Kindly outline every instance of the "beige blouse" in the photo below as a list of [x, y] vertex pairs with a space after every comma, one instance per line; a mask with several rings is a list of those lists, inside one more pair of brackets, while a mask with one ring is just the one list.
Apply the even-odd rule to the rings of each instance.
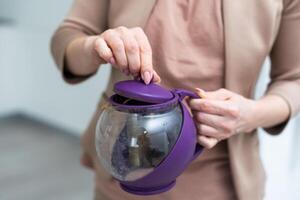
[[153, 52], [153, 58], [154, 68], [162, 78], [162, 85], [172, 88], [185, 88], [193, 91], [195, 87], [199, 87], [205, 90], [215, 90], [224, 87], [223, 81], [224, 71], [224, 44], [221, 0], [159, 0], [154, 9], [145, 28], [145, 31], [149, 39]]

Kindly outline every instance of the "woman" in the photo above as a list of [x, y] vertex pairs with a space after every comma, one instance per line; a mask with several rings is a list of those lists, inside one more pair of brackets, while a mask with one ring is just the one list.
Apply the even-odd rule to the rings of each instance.
[[[65, 80], [71, 83], [81, 82], [96, 73], [101, 64], [110, 63], [113, 67], [108, 87], [82, 140], [84, 152], [81, 160], [84, 165], [94, 170], [96, 175], [96, 199], [170, 199], [174, 200], [181, 199], [263, 199], [265, 177], [259, 156], [257, 135], [255, 130], [259, 127], [263, 127], [271, 134], [279, 134], [285, 127], [289, 119], [297, 113], [300, 107], [300, 57], [298, 53], [300, 49], [300, 0], [271, 0], [267, 1], [255, 0], [233, 1], [227, 0], [129, 0], [125, 1], [109, 0], [76, 0], [68, 15], [54, 35], [52, 41], [52, 52]], [[101, 106], [112, 92], [112, 87], [115, 82], [132, 77], [141, 77], [147, 85], [152, 81], [169, 88], [182, 88], [196, 91], [203, 99], [191, 100], [187, 101], [198, 129], [198, 142], [207, 148], [199, 158], [195, 160], [183, 174], [178, 178], [176, 187], [163, 194], [146, 197], [135, 196], [122, 191], [114, 180], [104, 172], [95, 154], [94, 141], [95, 124], [101, 111]], [[258, 100], [252, 100], [255, 85], [263, 62], [269, 54], [272, 62], [271, 81], [264, 97]]]

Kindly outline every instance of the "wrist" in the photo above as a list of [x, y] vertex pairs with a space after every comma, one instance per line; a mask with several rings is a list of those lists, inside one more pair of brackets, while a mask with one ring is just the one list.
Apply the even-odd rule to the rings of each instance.
[[247, 99], [249, 108], [247, 118], [246, 116], [246, 121], [243, 132], [249, 133], [252, 132], [260, 126], [260, 117], [262, 116], [259, 116], [260, 106], [258, 102], [254, 100], [250, 99]]
[[72, 74], [82, 76], [89, 75], [95, 73], [98, 69], [99, 65], [103, 63], [103, 60], [96, 54], [96, 50], [94, 48], [94, 42], [96, 38], [96, 36], [84, 36], [86, 37], [81, 37], [74, 40], [69, 44], [66, 50], [66, 66], [65, 66]]
[[255, 113], [254, 117], [255, 123], [257, 127], [268, 128], [276, 125], [281, 123], [285, 121], [289, 118], [289, 107], [287, 103], [282, 99], [282, 97], [275, 95], [267, 95], [260, 99], [255, 101], [255, 105], [254, 112]]
[[255, 129], [261, 127], [264, 123], [264, 119], [266, 118], [265, 113], [264, 107], [262, 102], [260, 101], [262, 100], [251, 100], [253, 101], [253, 105], [251, 113], [251, 116], [253, 127], [255, 127]]

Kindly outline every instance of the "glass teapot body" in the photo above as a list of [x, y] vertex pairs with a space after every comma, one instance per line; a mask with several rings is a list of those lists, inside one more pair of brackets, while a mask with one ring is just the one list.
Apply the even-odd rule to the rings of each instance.
[[182, 120], [182, 116], [181, 109], [178, 105], [159, 111], [147, 113], [143, 112], [139, 113], [134, 113], [117, 110], [111, 105], [102, 112], [96, 128], [96, 138], [97, 152], [105, 169], [115, 178], [122, 181], [134, 181], [145, 176], [154, 170], [160, 163], [167, 156], [177, 140], [181, 130]]

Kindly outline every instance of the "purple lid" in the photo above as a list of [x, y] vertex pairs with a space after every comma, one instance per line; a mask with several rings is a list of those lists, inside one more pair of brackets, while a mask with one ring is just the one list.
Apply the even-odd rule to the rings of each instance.
[[156, 84], [152, 83], [151, 83], [147, 85], [143, 82], [142, 81], [130, 80], [125, 80], [127, 81], [123, 81], [117, 82], [114, 86], [114, 91], [119, 95], [132, 99], [149, 103], [162, 103], [166, 102], [170, 100], [174, 97], [172, 93], [168, 90]]

